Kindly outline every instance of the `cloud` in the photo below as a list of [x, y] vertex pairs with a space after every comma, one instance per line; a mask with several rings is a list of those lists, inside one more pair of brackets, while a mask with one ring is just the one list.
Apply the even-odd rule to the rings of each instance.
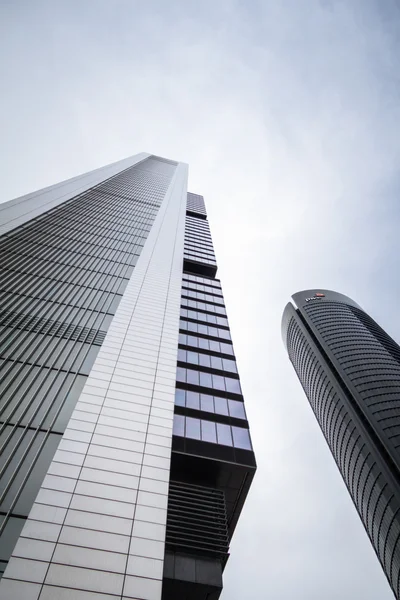
[[2, 56], [3, 111], [0, 116], [2, 135], [2, 201], [144, 150], [190, 163], [190, 190], [205, 194], [245, 394], [259, 469], [234, 538], [222, 599], [321, 600], [390, 599], [391, 593], [284, 350], [280, 336], [281, 313], [292, 292], [317, 286], [335, 289], [351, 296], [400, 340], [396, 294], [399, 288], [394, 276], [398, 250], [399, 85], [397, 79], [399, 9], [394, 0], [319, 1], [315, 0], [187, 2], [97, 2], [20, 2], [3, 6]]

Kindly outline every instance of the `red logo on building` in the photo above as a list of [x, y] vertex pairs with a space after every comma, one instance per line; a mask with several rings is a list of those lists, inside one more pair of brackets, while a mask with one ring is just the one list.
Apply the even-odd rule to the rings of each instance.
[[325, 297], [325, 294], [321, 293], [317, 293], [313, 296], [320, 298]]

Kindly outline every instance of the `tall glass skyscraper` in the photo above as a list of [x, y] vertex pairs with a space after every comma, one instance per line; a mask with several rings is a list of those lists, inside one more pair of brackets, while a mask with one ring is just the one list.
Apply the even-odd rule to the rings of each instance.
[[388, 334], [350, 298], [336, 292], [325, 290], [307, 290], [293, 295], [293, 303], [287, 305], [284, 312], [282, 326], [283, 339], [294, 367], [351, 496], [395, 596], [400, 598], [400, 348]]
[[0, 597], [9, 600], [91, 600], [133, 599], [144, 600], [218, 600], [231, 538], [255, 471], [255, 462], [229, 328], [203, 197], [187, 192], [187, 165], [144, 153], [0, 205], [1, 301], [0, 326], [1, 346], [0, 463], [0, 558], [4, 573], [0, 586]]

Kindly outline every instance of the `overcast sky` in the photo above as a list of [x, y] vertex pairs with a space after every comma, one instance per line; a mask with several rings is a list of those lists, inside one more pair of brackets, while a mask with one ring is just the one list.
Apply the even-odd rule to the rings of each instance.
[[394, 0], [146, 0], [1, 1], [0, 15], [1, 157], [1, 202], [142, 151], [190, 163], [189, 190], [205, 195], [259, 467], [232, 544], [221, 600], [390, 600], [393, 596], [282, 345], [280, 330], [281, 313], [291, 294], [302, 289], [322, 287], [350, 295], [399, 341], [400, 329], [398, 302], [400, 107], [400, 4]]

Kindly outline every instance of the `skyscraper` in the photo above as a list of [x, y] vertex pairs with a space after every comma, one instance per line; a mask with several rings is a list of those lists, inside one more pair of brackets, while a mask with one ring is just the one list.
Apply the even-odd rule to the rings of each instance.
[[325, 290], [307, 290], [295, 294], [283, 313], [282, 332], [287, 351], [361, 519], [395, 596], [400, 598], [400, 348], [384, 330], [350, 298], [336, 292]]
[[229, 543], [255, 471], [255, 462], [226, 313], [203, 197], [187, 193], [187, 165], [144, 153], [0, 205], [1, 303], [0, 326], [2, 392], [0, 410], [0, 447], [4, 458], [0, 466], [0, 558], [5, 572], [0, 584], [0, 597], [9, 600], [82, 600], [128, 598], [145, 600], [218, 599], [222, 586], [222, 573], [228, 557]]

